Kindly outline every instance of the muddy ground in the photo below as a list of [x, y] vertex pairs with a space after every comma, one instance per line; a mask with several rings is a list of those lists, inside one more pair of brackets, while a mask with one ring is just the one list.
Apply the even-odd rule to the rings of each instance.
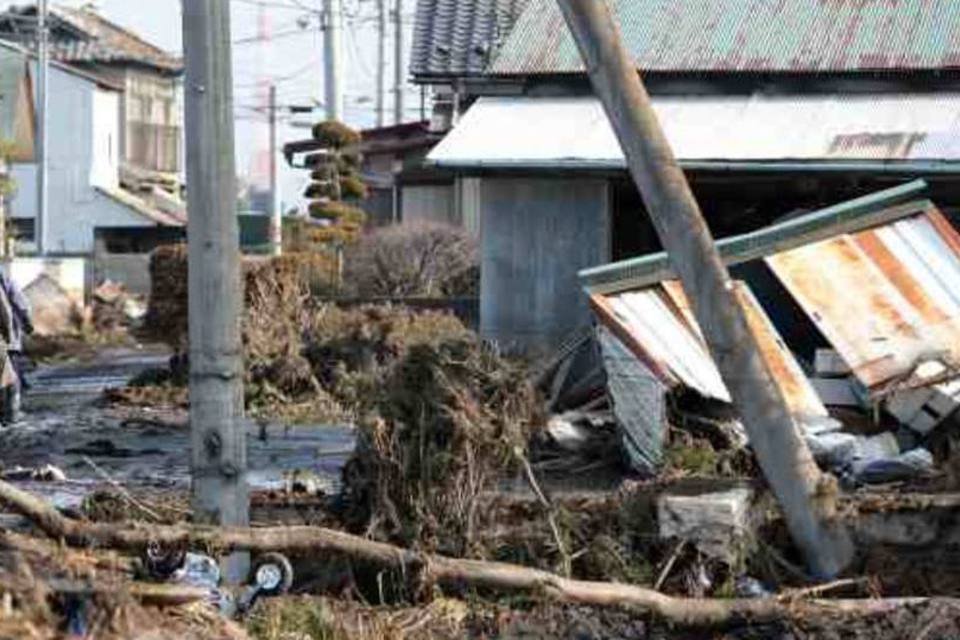
[[[123, 386], [138, 373], [165, 365], [170, 356], [162, 347], [107, 347], [76, 361], [40, 365], [29, 376], [32, 387], [24, 396], [24, 416], [18, 425], [0, 429], [0, 469], [8, 471], [19, 466], [32, 468], [52, 464], [67, 474], [68, 482], [20, 482], [21, 486], [51, 498], [61, 507], [78, 506], [84, 496], [105, 483], [104, 474], [130, 488], [188, 489], [189, 485], [189, 432], [186, 411], [174, 409], [136, 409], [109, 407], [101, 398], [104, 389]], [[353, 429], [342, 425], [300, 425], [293, 427], [279, 423], [248, 421], [249, 481], [252, 489], [278, 488], [284, 484], [284, 473], [308, 469], [319, 488], [337, 489], [341, 469], [354, 444]]]

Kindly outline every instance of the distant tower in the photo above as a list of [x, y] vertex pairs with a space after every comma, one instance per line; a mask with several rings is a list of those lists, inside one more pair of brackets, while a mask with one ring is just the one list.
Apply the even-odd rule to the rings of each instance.
[[263, 118], [262, 124], [256, 125], [254, 151], [251, 157], [249, 171], [250, 201], [255, 210], [269, 211], [271, 182], [270, 131], [268, 122], [270, 98], [270, 68], [269, 59], [273, 34], [273, 26], [266, 4], [262, 2], [258, 6], [257, 52], [255, 65], [256, 83], [254, 102]]

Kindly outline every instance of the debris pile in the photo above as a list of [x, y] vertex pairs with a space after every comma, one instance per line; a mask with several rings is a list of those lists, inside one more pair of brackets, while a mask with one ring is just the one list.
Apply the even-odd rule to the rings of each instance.
[[480, 508], [479, 499], [520, 466], [531, 434], [542, 422], [540, 402], [521, 369], [501, 358], [474, 338], [464, 338], [411, 347], [387, 374], [379, 387], [367, 390], [374, 395], [373, 412], [360, 424], [357, 451], [344, 470], [344, 497], [349, 510], [345, 517], [352, 530], [364, 531], [381, 539], [458, 556], [483, 557], [487, 554], [475, 546], [482, 532], [493, 525], [487, 510]]
[[0, 638], [31, 640], [43, 640], [67, 637], [91, 637], [121, 640], [134, 637], [148, 637], [160, 640], [217, 638], [242, 640], [249, 637], [245, 631], [204, 603], [202, 595], [193, 590], [170, 588], [162, 584], [134, 582], [134, 566], [129, 559], [112, 552], [67, 549], [51, 542], [7, 532], [0, 532]]
[[131, 294], [121, 285], [107, 280], [94, 290], [92, 298], [91, 311], [91, 328], [99, 334], [113, 334], [137, 329], [146, 316], [146, 306], [141, 298]]
[[[960, 287], [960, 236], [932, 203], [922, 199], [905, 204], [876, 197], [869, 208], [857, 203], [803, 216], [745, 236], [720, 241], [721, 251], [735, 267], [736, 291], [764, 360], [817, 461], [850, 487], [895, 482], [919, 482], [937, 473], [937, 443], [955, 429], [960, 401], [960, 339], [956, 332], [960, 315], [955, 293]], [[583, 272], [596, 317], [608, 392], [632, 468], [656, 476], [679, 457], [688, 459], [680, 466], [705, 467], [711, 476], [723, 465], [739, 476], [748, 460], [720, 461], [726, 453], [747, 450], [731, 401], [684, 293], [673, 279], [666, 256], [659, 254]], [[690, 446], [675, 447], [674, 436], [685, 432]]]

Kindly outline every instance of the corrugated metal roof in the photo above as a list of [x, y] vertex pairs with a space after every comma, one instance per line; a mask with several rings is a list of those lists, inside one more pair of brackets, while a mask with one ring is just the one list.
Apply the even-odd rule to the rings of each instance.
[[[847, 201], [816, 211], [788, 219], [749, 233], [719, 239], [716, 244], [722, 259], [729, 266], [760, 259], [819, 241], [826, 240], [843, 233], [853, 233], [883, 225], [928, 211], [935, 205], [921, 197], [928, 187], [924, 179], [914, 181]], [[661, 252], [583, 270], [577, 276], [591, 293], [619, 292], [647, 286], [676, 277], [666, 253]]]
[[[953, 0], [608, 0], [621, 26], [624, 42], [642, 70], [668, 72], [844, 72], [890, 70], [940, 70], [960, 67], [960, 3]], [[579, 54], [562, 18], [556, 0], [531, 0], [492, 66], [492, 73], [501, 75], [563, 73], [582, 72]]]
[[[852, 161], [892, 163], [923, 162], [946, 163], [960, 161], [960, 93], [783, 95], [653, 97], [653, 104], [677, 158], [689, 166], [721, 162], [823, 162], [844, 166]], [[622, 150], [599, 100], [591, 97], [543, 98], [517, 97], [482, 97], [469, 109], [455, 129], [430, 154], [428, 160], [449, 167], [536, 168], [626, 168]]]
[[960, 235], [934, 206], [925, 213], [853, 234], [844, 234], [769, 257], [767, 263], [814, 323], [852, 369], [858, 380], [872, 392], [907, 382], [918, 366], [932, 359], [956, 374], [960, 372]]
[[[683, 386], [696, 391], [705, 397], [730, 403], [731, 399], [713, 360], [686, 297], [677, 281], [667, 281], [649, 287], [607, 295], [597, 294], [590, 298], [600, 321], [668, 387]], [[750, 290], [742, 282], [736, 282], [736, 293], [746, 312], [750, 328], [759, 341], [762, 353], [785, 397], [793, 414], [806, 417], [825, 417], [827, 411], [790, 351], [786, 347]]]
[[497, 47], [501, 44], [526, 5], [529, 0], [419, 0], [415, 20], [411, 65], [410, 69], [414, 78], [437, 77], [457, 77], [477, 75], [484, 71], [490, 62]]

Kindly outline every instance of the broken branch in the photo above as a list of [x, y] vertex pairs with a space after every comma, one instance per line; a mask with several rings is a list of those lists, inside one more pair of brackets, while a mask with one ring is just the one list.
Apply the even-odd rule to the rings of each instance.
[[132, 552], [142, 552], [150, 544], [217, 549], [224, 553], [235, 551], [300, 553], [324, 551], [343, 555], [384, 567], [408, 571], [414, 567], [422, 569], [424, 579], [453, 588], [470, 587], [512, 592], [542, 593], [558, 601], [592, 606], [640, 609], [677, 624], [704, 627], [718, 626], [741, 620], [768, 621], [841, 613], [860, 615], [887, 614], [900, 607], [926, 603], [926, 598], [878, 600], [819, 600], [783, 602], [776, 598], [716, 600], [700, 600], [672, 597], [650, 589], [624, 584], [567, 579], [549, 572], [511, 564], [462, 559], [420, 553], [333, 530], [312, 527], [226, 528], [173, 526], [126, 527], [74, 521], [63, 516], [45, 502], [7, 483], [0, 481], [0, 499], [30, 519], [46, 534], [74, 546], [97, 546]]

